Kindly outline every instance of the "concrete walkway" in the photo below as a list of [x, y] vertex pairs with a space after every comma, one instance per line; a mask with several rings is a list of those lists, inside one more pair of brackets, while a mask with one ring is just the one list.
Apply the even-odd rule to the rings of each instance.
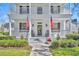
[[34, 44], [33, 45], [32, 51], [30, 55], [31, 56], [52, 56], [52, 55], [49, 50], [49, 45], [48, 44], [40, 43], [36, 43]]

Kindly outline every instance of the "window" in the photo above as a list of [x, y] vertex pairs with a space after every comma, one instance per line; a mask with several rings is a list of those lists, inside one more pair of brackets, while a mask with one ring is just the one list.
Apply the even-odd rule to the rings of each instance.
[[20, 6], [20, 14], [29, 14], [29, 6]]
[[26, 23], [19, 23], [19, 30], [22, 31], [26, 30]]
[[54, 28], [50, 29], [53, 31], [60, 31], [60, 23], [55, 23]]
[[60, 13], [60, 6], [57, 6], [58, 10], [58, 13]]
[[22, 6], [20, 6], [20, 15], [22, 12]]
[[42, 7], [38, 7], [37, 10], [37, 14], [42, 14]]
[[51, 13], [54, 13], [53, 6], [51, 6]]
[[27, 12], [29, 15], [29, 6], [27, 6]]

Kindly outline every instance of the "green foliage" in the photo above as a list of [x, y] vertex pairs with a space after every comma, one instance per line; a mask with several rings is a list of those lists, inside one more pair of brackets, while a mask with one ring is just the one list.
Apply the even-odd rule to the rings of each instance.
[[54, 40], [51, 45], [50, 48], [54, 48], [52, 49], [57, 48], [59, 47], [59, 40]]
[[51, 45], [50, 48], [54, 48], [52, 49], [56, 48], [60, 48], [59, 47], [63, 48], [70, 47], [74, 47], [78, 46], [78, 45], [77, 41], [72, 39], [66, 40], [62, 39], [64, 40], [54, 40]]
[[14, 36], [0, 36], [0, 40], [11, 40], [16, 39]]
[[67, 39], [71, 39], [78, 40], [79, 38], [79, 34], [75, 33], [71, 34], [68, 34], [66, 35]]
[[66, 48], [68, 45], [68, 44], [67, 40], [61, 40], [59, 41], [60, 43], [60, 47]]
[[1, 35], [9, 35], [9, 32], [0, 32]]
[[77, 43], [79, 47], [79, 40], [77, 40]]
[[77, 47], [78, 45], [76, 40], [70, 39], [72, 40], [67, 40], [68, 46], [69, 47]]
[[52, 51], [52, 55], [57, 56], [79, 56], [79, 47], [76, 47], [72, 48], [65, 48], [53, 49]]
[[0, 47], [23, 47], [28, 46], [28, 42], [25, 40], [0, 40]]
[[9, 32], [3, 32], [3, 35], [9, 35]]

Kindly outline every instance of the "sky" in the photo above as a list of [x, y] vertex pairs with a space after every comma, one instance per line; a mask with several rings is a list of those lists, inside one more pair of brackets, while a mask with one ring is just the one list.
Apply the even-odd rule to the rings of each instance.
[[[10, 11], [11, 4], [7, 3], [0, 3], [0, 25], [5, 23], [8, 22], [9, 22], [8, 14]], [[79, 22], [79, 12], [78, 14], [79, 8], [79, 3], [76, 8], [73, 4], [66, 4], [65, 8], [69, 9], [69, 5], [70, 6], [70, 10], [71, 10], [73, 14], [72, 18], [76, 18]], [[72, 11], [72, 10], [74, 6], [74, 11]]]
[[10, 4], [6, 3], [0, 3], [0, 25], [4, 23], [9, 22], [8, 15], [8, 14], [10, 11]]

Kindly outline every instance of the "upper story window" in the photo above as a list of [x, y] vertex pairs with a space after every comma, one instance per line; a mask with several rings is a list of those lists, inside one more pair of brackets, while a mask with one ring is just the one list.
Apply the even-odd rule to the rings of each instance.
[[54, 9], [52, 5], [51, 8], [51, 13], [54, 13]]
[[37, 14], [42, 14], [42, 7], [38, 7], [37, 10]]
[[27, 12], [29, 15], [29, 6], [27, 6]]
[[29, 6], [20, 6], [20, 14], [29, 14]]
[[20, 6], [20, 15], [22, 12], [22, 6]]
[[60, 13], [60, 6], [51, 6], [50, 9], [51, 14], [56, 14]]
[[60, 6], [57, 6], [58, 10], [58, 13], [60, 13]]

